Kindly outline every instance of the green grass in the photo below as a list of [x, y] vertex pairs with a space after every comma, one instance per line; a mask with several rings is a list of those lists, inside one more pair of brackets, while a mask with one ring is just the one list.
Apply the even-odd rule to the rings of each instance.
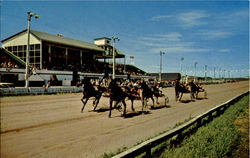
[[[238, 148], [241, 143], [241, 134], [238, 127], [234, 123], [238, 118], [243, 117], [247, 117], [248, 119], [248, 114], [246, 109], [248, 109], [249, 103], [249, 95], [243, 98], [238, 102], [225, 111], [225, 113], [219, 117], [214, 119], [211, 123], [208, 124], [204, 127], [199, 128], [196, 133], [187, 138], [184, 139], [182, 143], [178, 145], [174, 148], [170, 148], [170, 141], [166, 142], [162, 145], [166, 147], [164, 151], [159, 155], [160, 150], [154, 150], [156, 151], [153, 157], [170, 158], [194, 158], [207, 157], [211, 158], [232, 157], [239, 157], [232, 153]], [[247, 142], [249, 141], [244, 141]]]

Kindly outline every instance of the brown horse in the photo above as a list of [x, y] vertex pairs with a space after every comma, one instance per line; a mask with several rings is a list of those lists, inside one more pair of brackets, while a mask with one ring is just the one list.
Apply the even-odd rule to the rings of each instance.
[[190, 87], [193, 94], [193, 98], [199, 99], [198, 98], [198, 96], [199, 92], [203, 92], [204, 94], [204, 98], [208, 97], [207, 96], [207, 91], [206, 93], [205, 89], [202, 88], [201, 85], [197, 85], [193, 83], [193, 82], [192, 80], [189, 84]]
[[153, 103], [153, 107], [152, 105], [151, 108], [154, 108], [154, 98], [152, 97], [156, 97], [156, 101], [158, 105], [159, 104], [159, 100], [158, 102], [159, 97], [164, 97], [165, 102], [165, 106], [169, 100], [168, 97], [167, 98], [164, 94], [160, 93], [159, 89], [155, 86], [157, 85], [155, 85], [151, 88], [147, 85], [145, 81], [142, 81], [139, 85], [141, 86], [142, 92], [141, 96], [142, 104], [142, 111], [143, 113], [143, 108], [147, 106], [147, 101], [150, 97]]
[[114, 108], [119, 110], [122, 108], [119, 106], [117, 106], [121, 101], [124, 107], [123, 112], [123, 117], [126, 117], [126, 105], [125, 100], [127, 97], [130, 101], [131, 99], [131, 107], [133, 111], [135, 110], [133, 106], [133, 103], [136, 98], [136, 97], [133, 92], [131, 92], [129, 88], [125, 87], [121, 87], [117, 84], [116, 80], [112, 80], [109, 85], [108, 90], [110, 94], [110, 108], [109, 117], [111, 117], [112, 105], [115, 100], [115, 103]]
[[[97, 86], [97, 90], [98, 89], [97, 91], [90, 82], [90, 79], [89, 78], [85, 78], [83, 81], [84, 88], [83, 93], [83, 98], [82, 96], [81, 100], [83, 104], [83, 108], [82, 106], [81, 112], [83, 112], [84, 108], [87, 103], [89, 99], [89, 98], [94, 97], [95, 97], [95, 100], [93, 101], [94, 111], [96, 110], [98, 104], [103, 92], [105, 91], [105, 88], [101, 87], [102, 86]], [[84, 100], [85, 98], [85, 102]]]
[[108, 91], [110, 94], [110, 108], [109, 117], [111, 117], [111, 114], [113, 101], [117, 101], [116, 102], [114, 106], [114, 108], [117, 108], [118, 103], [121, 102], [123, 103], [124, 107], [123, 115], [125, 118], [126, 112], [126, 106], [125, 99], [127, 96], [127, 94], [126, 93], [122, 91], [121, 86], [120, 88], [116, 82], [116, 80], [112, 80], [109, 85], [108, 90]]
[[189, 90], [183, 85], [180, 84], [179, 80], [176, 80], [175, 85], [175, 95], [176, 101], [177, 101], [179, 97], [179, 101], [181, 101], [181, 99], [184, 93], [189, 93], [190, 95], [191, 100], [193, 100], [193, 92]]

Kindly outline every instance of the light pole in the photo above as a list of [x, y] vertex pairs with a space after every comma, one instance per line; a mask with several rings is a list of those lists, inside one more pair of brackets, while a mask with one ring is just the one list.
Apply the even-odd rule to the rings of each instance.
[[205, 65], [205, 82], [207, 82], [207, 65]]
[[114, 81], [115, 77], [115, 43], [116, 39], [117, 41], [121, 40], [117, 37], [113, 36], [112, 38], [113, 42], [113, 73], [112, 78]]
[[195, 62], [194, 64], [195, 70], [195, 75], [194, 79], [195, 81], [193, 82], [196, 82], [196, 67], [198, 63], [199, 62]]
[[214, 67], [214, 80], [216, 76], [215, 71], [216, 71], [216, 67]]
[[[184, 59], [184, 57], [181, 57], [180, 70], [181, 76], [183, 75], [182, 72], [182, 63]], [[182, 78], [183, 77], [181, 77], [181, 78]]]
[[31, 12], [27, 12], [28, 16], [28, 22], [27, 37], [28, 35], [27, 40], [28, 38], [27, 42], [26, 55], [26, 64], [25, 79], [25, 88], [28, 88], [29, 86], [29, 59], [30, 43], [30, 27], [31, 17], [33, 17], [33, 15], [36, 19], [40, 18], [40, 16], [36, 14]]
[[159, 80], [160, 82], [162, 79], [161, 73], [162, 71], [162, 55], [166, 53], [161, 51], [160, 52], [160, 67]]
[[221, 81], [221, 68], [219, 68], [219, 78]]

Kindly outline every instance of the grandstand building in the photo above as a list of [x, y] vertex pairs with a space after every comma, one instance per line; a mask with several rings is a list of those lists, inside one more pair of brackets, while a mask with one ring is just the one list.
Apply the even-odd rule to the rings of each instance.
[[[112, 69], [112, 65], [106, 63], [106, 59], [112, 58], [113, 54], [113, 48], [111, 44], [111, 39], [106, 37], [94, 39], [94, 43], [90, 43], [65, 37], [61, 34], [55, 35], [33, 30], [30, 30], [30, 68], [36, 71], [35, 75], [41, 75], [38, 77], [32, 77], [37, 79], [47, 81], [52, 75], [59, 74], [71, 74], [72, 77], [73, 72], [77, 72], [78, 74], [89, 73], [97, 73], [101, 74], [105, 72], [111, 73]], [[24, 71], [26, 59], [27, 43], [28, 39], [27, 30], [24, 30], [1, 41], [2, 42], [1, 55], [1, 66], [0, 70], [1, 76], [0, 81], [6, 80], [6, 78], [10, 78], [9, 75], [19, 71], [16, 78], [20, 81], [24, 81]], [[125, 70], [125, 66], [122, 66], [122, 64], [116, 64], [116, 74], [120, 75], [124, 74]], [[115, 58], [125, 58], [125, 54], [119, 50], [115, 48]], [[74, 79], [61, 75], [61, 78], [72, 80]], [[146, 73], [138, 69], [141, 75]], [[50, 77], [42, 75], [40, 74], [45, 74], [50, 75]], [[15, 69], [19, 69], [18, 71], [14, 71]], [[132, 66], [127, 66], [128, 68]], [[9, 77], [4, 77], [6, 75]], [[31, 76], [35, 74], [31, 74]]]
[[[113, 48], [110, 44], [106, 43], [103, 44], [99, 42], [109, 38], [98, 39], [99, 43], [97, 42], [99, 45], [86, 42], [64, 37], [62, 34], [54, 35], [42, 32], [31, 30], [30, 33], [30, 65], [32, 65], [39, 69], [69, 70], [73, 68], [84, 69], [90, 69], [95, 70], [92, 66], [96, 66], [93, 63], [96, 59], [101, 58], [110, 57], [106, 55], [109, 55], [113, 52]], [[2, 47], [6, 49], [13, 54], [24, 61], [26, 61], [27, 35], [27, 30], [25, 30], [3, 40], [2, 41]], [[120, 51], [116, 50], [116, 58], [123, 58], [126, 56]], [[105, 50], [104, 48], [110, 48]]]

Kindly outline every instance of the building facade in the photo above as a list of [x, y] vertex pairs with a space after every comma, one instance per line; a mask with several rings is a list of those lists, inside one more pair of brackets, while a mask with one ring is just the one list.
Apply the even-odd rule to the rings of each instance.
[[[35, 67], [38, 69], [59, 70], [72, 70], [76, 69], [80, 71], [84, 71], [88, 72], [100, 70], [101, 66], [97, 59], [106, 58], [111, 58], [107, 54], [112, 55], [112, 46], [108, 43], [99, 43], [108, 38], [100, 38], [94, 42], [98, 44], [94, 44], [82, 41], [64, 37], [62, 34], [54, 35], [42, 32], [31, 30], [30, 33], [30, 53], [29, 58], [30, 62], [30, 66]], [[6, 49], [21, 59], [26, 62], [27, 42], [28, 35], [27, 34], [27, 30], [25, 30], [3, 40], [2, 41], [2, 47]], [[125, 55], [116, 49], [116, 57], [125, 57]]]

